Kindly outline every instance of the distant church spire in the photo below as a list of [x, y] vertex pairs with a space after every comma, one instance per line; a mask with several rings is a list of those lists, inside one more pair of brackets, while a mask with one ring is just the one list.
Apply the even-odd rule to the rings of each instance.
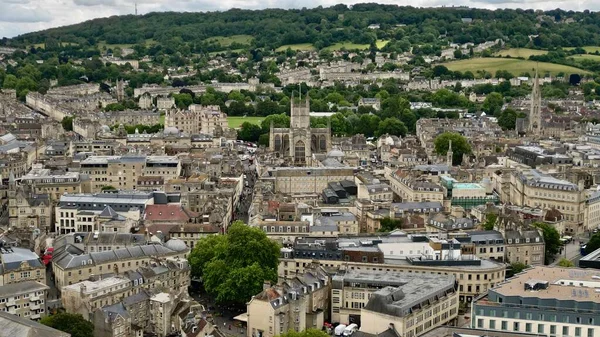
[[542, 121], [541, 116], [541, 93], [539, 81], [538, 70], [537, 65], [535, 75], [532, 91], [530, 111], [528, 118], [529, 126], [529, 133], [535, 137], [539, 137], [541, 133], [541, 125]]
[[446, 156], [446, 164], [448, 167], [452, 167], [453, 152], [452, 149], [452, 142], [453, 141], [449, 140], [449, 147]]

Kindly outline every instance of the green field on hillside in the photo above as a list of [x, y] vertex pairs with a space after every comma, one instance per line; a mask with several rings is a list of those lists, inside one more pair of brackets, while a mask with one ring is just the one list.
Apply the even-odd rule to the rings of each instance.
[[[69, 42], [61, 42], [61, 46], [65, 47], [66, 46], [75, 46], [79, 45], [77, 43]], [[45, 49], [45, 43], [40, 43], [36, 44], [33, 44], [33, 47], [37, 48], [35, 49], [40, 48]]]
[[228, 124], [230, 128], [238, 128], [245, 122], [247, 122], [258, 125], [260, 126], [261, 122], [266, 118], [264, 117], [247, 117], [233, 116], [227, 118], [228, 120]]
[[[135, 45], [133, 44], [109, 44], [104, 41], [100, 41], [99, 43], [98, 41], [98, 48], [101, 50], [108, 49], [121, 48], [119, 49], [127, 48], [131, 48]], [[145, 40], [145, 46], [149, 46], [156, 43], [153, 39], [149, 39]]]
[[525, 48], [511, 48], [509, 49], [500, 51], [494, 55], [504, 57], [509, 56], [515, 58], [523, 58], [527, 59], [531, 56], [536, 55], [544, 55], [548, 53], [548, 51]]
[[331, 51], [337, 51], [342, 49], [351, 50], [364, 50], [369, 48], [369, 44], [357, 44], [349, 42], [340, 42], [324, 48], [324, 50]]
[[312, 51], [316, 50], [316, 49], [313, 44], [309, 43], [304, 43], [300, 44], [296, 44], [282, 45], [274, 51], [279, 52], [285, 51], [289, 48], [293, 50], [302, 51]]
[[537, 65], [541, 74], [548, 72], [554, 75], [563, 72], [566, 74], [571, 74], [573, 73], [586, 74], [590, 72], [578, 68], [551, 63], [529, 61], [527, 60], [502, 58], [476, 58], [474, 59], [468, 59], [457, 61], [448, 62], [441, 64], [453, 71], [461, 71], [463, 72], [468, 70], [474, 73], [478, 70], [484, 70], [494, 74], [499, 70], [506, 70], [517, 76], [522, 73], [526, 72], [533, 73]]
[[[334, 44], [325, 48], [324, 49], [324, 50], [331, 51], [336, 51], [341, 50], [343, 47], [347, 50], [364, 50], [369, 48], [371, 46], [368, 44], [357, 44], [349, 42], [341, 42]], [[384, 47], [388, 42], [389, 44], [389, 40], [377, 40], [376, 44], [379, 49]]]
[[218, 43], [223, 47], [227, 47], [234, 43], [237, 43], [246, 45], [250, 44], [250, 43], [253, 38], [251, 35], [234, 35], [232, 36], [217, 36], [206, 39], [205, 41], [214, 42]]
[[590, 60], [598, 62], [600, 62], [600, 55], [585, 54], [581, 54], [579, 55], [574, 55], [569, 58], [571, 58], [577, 61], [582, 60]]
[[[586, 53], [591, 53], [600, 52], [600, 46], [586, 46], [581, 48], [588, 52]], [[563, 49], [567, 50], [571, 50], [576, 48], [573, 47], [568, 47]]]

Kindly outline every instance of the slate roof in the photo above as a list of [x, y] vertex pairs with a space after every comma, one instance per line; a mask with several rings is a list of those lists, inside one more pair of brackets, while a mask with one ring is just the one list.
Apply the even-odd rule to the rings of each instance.
[[0, 337], [38, 337], [42, 336], [45, 337], [70, 337], [70, 334], [54, 329], [29, 319], [20, 317], [6, 312], [0, 311], [0, 326], [2, 327], [0, 330]]
[[109, 218], [113, 219], [117, 217], [118, 217], [118, 213], [111, 207], [110, 206], [106, 206], [103, 211], [99, 214], [99, 217], [104, 218]]
[[186, 210], [179, 205], [155, 205], [148, 205], [144, 214], [145, 220], [152, 221], [161, 221], [188, 222], [191, 218], [199, 216], [197, 213]]
[[5, 297], [11, 295], [15, 295], [33, 292], [36, 291], [40, 291], [49, 289], [49, 287], [39, 282], [33, 281], [27, 281], [23, 282], [15, 283], [11, 284], [7, 284], [0, 287], [0, 297]]
[[30, 267], [34, 268], [43, 266], [37, 254], [27, 249], [14, 247], [7, 250], [3, 250], [0, 254], [0, 258], [1, 262], [0, 267], [0, 273], [5, 273], [8, 271], [18, 269], [21, 265], [22, 262], [26, 262]]
[[102, 314], [112, 322], [113, 322], [119, 317], [128, 318], [129, 314], [122, 302], [116, 304], [104, 307], [101, 310]]
[[83, 265], [84, 260], [86, 264], [94, 264], [110, 262], [114, 261], [146, 257], [162, 256], [175, 255], [177, 252], [158, 244], [147, 244], [149, 245], [144, 245], [120, 248], [110, 251], [94, 252], [86, 254], [76, 255], [70, 253], [66, 251], [54, 257], [54, 263], [65, 269], [70, 269], [77, 268]]

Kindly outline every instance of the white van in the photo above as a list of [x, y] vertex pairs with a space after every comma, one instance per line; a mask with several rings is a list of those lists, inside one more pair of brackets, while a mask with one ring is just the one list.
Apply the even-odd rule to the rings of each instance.
[[353, 334], [354, 332], [358, 331], [358, 325], [353, 323], [352, 323], [345, 328], [343, 332], [343, 336], [349, 336]]
[[342, 335], [344, 331], [347, 326], [343, 324], [340, 324], [335, 327], [334, 332], [335, 336], [340, 336]]

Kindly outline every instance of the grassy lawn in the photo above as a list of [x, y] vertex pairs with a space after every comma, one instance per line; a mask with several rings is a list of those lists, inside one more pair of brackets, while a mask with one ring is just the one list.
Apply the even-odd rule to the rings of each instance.
[[[340, 42], [335, 44], [328, 47], [324, 48], [324, 50], [330, 51], [334, 51], [341, 50], [343, 47], [347, 50], [364, 50], [369, 48], [371, 46], [368, 44], [357, 44], [349, 42]], [[376, 44], [378, 49], [379, 48], [383, 48], [388, 42], [389, 44], [389, 40], [377, 40]]]
[[293, 50], [302, 51], [314, 51], [316, 48], [310, 43], [304, 43], [300, 44], [293, 44], [285, 45], [281, 46], [274, 51], [279, 52], [286, 51], [289, 47]]
[[160, 115], [159, 124], [162, 124], [164, 127], [165, 121], [165, 116], [166, 116], [164, 113]]
[[478, 70], [484, 70], [492, 73], [493, 75], [498, 70], [506, 70], [517, 76], [522, 73], [526, 72], [533, 73], [537, 64], [539, 67], [539, 72], [542, 74], [548, 72], [554, 75], [563, 72], [566, 74], [571, 74], [573, 73], [586, 74], [590, 72], [578, 68], [551, 63], [539, 62], [518, 59], [496, 58], [476, 58], [474, 59], [468, 59], [443, 63], [448, 69], [455, 71], [465, 71], [469, 70], [474, 73]]
[[228, 124], [230, 128], [239, 128], [244, 122], [248, 122], [253, 124], [260, 125], [262, 121], [263, 121], [265, 117], [247, 117], [233, 116], [227, 118], [228, 120]]
[[205, 41], [215, 42], [220, 44], [223, 47], [227, 47], [234, 43], [244, 44], [246, 45], [250, 44], [250, 43], [253, 38], [251, 35], [234, 35], [232, 36], [217, 36], [206, 39]]
[[347, 50], [361, 50], [368, 49], [370, 45], [366, 44], [356, 44], [349, 42], [340, 42], [324, 48], [324, 50], [329, 51], [336, 51], [341, 50], [343, 47]]
[[388, 40], [377, 40], [376, 43], [377, 48], [380, 49], [381, 49], [387, 45], [390, 41]]
[[506, 57], [504, 56], [509, 56], [515, 58], [523, 58], [527, 59], [531, 56], [536, 55], [543, 55], [548, 53], [548, 51], [543, 50], [539, 50], [524, 48], [509, 48], [511, 49], [503, 50], [495, 54], [497, 56]]
[[600, 62], [600, 55], [584, 54], [580, 54], [582, 55], [574, 55], [569, 58], [571, 58], [577, 61], [584, 60], [584, 59], [593, 61]]

